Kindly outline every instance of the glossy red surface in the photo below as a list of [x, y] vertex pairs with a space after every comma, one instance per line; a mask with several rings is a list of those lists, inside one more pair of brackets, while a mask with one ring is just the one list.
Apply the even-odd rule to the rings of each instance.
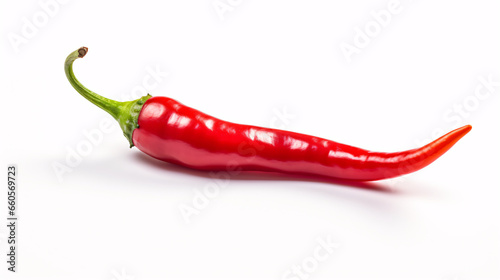
[[377, 180], [390, 178], [416, 171], [428, 165], [444, 153], [472, 128], [466, 125], [449, 133], [421, 148], [402, 152], [390, 153], [373, 152], [313, 136], [280, 130], [227, 122], [213, 117], [166, 97], [151, 97], [144, 105], [140, 113], [138, 121], [139, 128], [135, 129], [132, 137], [134, 145], [150, 156], [168, 162], [202, 170], [233, 170], [237, 168], [243, 170], [272, 171], [299, 174], [307, 174], [357, 180]]

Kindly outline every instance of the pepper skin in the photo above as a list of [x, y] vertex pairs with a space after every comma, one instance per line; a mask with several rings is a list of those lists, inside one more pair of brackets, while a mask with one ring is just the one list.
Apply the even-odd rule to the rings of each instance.
[[155, 158], [172, 163], [202, 170], [224, 170], [237, 168], [241, 170], [274, 171], [286, 173], [318, 175], [346, 179], [370, 181], [390, 178], [416, 171], [428, 165], [448, 150], [455, 143], [470, 130], [472, 126], [465, 126], [449, 133], [421, 148], [402, 152], [390, 153], [373, 152], [312, 136], [281, 130], [231, 123], [213, 117], [166, 97], [152, 97], [146, 101], [139, 115], [138, 128], [134, 130], [132, 139], [135, 146], [145, 153]]
[[83, 87], [75, 78], [72, 69], [74, 59], [85, 56], [87, 48], [81, 48], [68, 56], [65, 66], [66, 74], [70, 82], [77, 91], [90, 101], [105, 110], [118, 120], [131, 145], [156, 159], [200, 170], [239, 170], [272, 171], [284, 173], [316, 175], [343, 179], [368, 181], [386, 179], [414, 172], [430, 164], [454, 145], [457, 141], [471, 130], [471, 126], [467, 125], [452, 131], [423, 147], [406, 151], [390, 153], [373, 152], [313, 136], [281, 130], [232, 123], [215, 118], [166, 97], [150, 97], [149, 95], [137, 100], [128, 102], [118, 102], [104, 98]]

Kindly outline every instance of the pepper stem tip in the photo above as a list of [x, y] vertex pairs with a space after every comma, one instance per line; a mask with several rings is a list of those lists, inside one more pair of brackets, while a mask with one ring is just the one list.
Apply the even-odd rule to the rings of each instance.
[[86, 54], [88, 52], [88, 48], [86, 47], [80, 47], [82, 48], [78, 49], [78, 56], [79, 58], [83, 58]]

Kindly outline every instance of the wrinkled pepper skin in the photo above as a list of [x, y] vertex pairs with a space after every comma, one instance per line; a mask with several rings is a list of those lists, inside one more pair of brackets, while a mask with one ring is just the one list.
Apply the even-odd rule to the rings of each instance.
[[138, 118], [138, 127], [133, 131], [132, 138], [133, 144], [142, 151], [156, 159], [200, 170], [236, 170], [273, 171], [284, 173], [317, 175], [342, 179], [370, 181], [391, 178], [416, 171], [430, 164], [443, 154], [471, 129], [470, 125], [459, 128], [420, 148], [401, 152], [389, 153], [373, 152], [313, 136], [281, 130], [231, 123], [213, 117], [166, 97], [151, 97], [144, 104]]

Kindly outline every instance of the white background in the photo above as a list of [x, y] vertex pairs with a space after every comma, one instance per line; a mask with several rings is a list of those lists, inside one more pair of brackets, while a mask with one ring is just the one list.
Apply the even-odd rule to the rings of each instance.
[[[496, 1], [363, 1], [105, 1], [2, 1], [0, 8], [1, 32], [1, 166], [3, 182], [0, 194], [0, 279], [11, 279], [433, 279], [451, 280], [480, 279], [500, 279], [500, 161], [500, 84], [500, 3]], [[78, 95], [64, 77], [63, 63], [67, 55], [83, 45], [90, 49], [86, 57], [75, 62], [75, 74], [85, 86], [107, 97], [124, 101], [146, 90], [155, 96], [167, 96], [217, 117], [235, 122], [277, 127], [318, 136], [376, 151], [396, 151], [414, 148], [466, 123], [474, 128], [444, 156], [421, 171], [397, 179], [365, 184], [348, 185], [276, 175], [242, 174], [222, 181], [205, 172], [192, 171], [151, 159], [129, 145], [114, 122], [112, 132], [99, 126], [113, 119]], [[7, 224], [6, 166], [13, 163], [18, 165], [18, 273], [6, 272]], [[336, 247], [326, 252], [319, 240], [330, 240]], [[66, 165], [72, 171], [57, 175], [54, 166]], [[197, 213], [186, 218], [180, 208], [192, 207]], [[494, 86], [487, 91], [480, 79], [492, 79]], [[348, 45], [357, 51], [347, 56], [341, 49]], [[213, 5], [229, 5], [230, 9], [221, 13]], [[94, 143], [90, 145], [85, 133], [94, 133]], [[383, 26], [376, 21], [376, 15], [385, 15]], [[291, 268], [302, 269], [302, 274], [292, 275]], [[73, 159], [80, 149], [81, 161]], [[66, 160], [73, 157], [72, 167]]]

